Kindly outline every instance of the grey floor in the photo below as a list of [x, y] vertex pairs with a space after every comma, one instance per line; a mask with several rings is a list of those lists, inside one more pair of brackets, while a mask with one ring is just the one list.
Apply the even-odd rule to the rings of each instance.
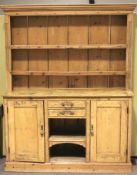
[[[3, 169], [4, 165], [3, 167], [4, 163], [5, 160], [4, 159], [0, 159], [0, 175], [79, 175], [77, 174], [84, 175], [90, 175], [88, 174], [97, 175], [109, 175], [109, 174], [103, 174], [97, 173], [99, 174], [95, 173], [97, 174], [93, 173], [94, 174], [90, 173], [49, 173], [51, 172], [47, 173], [20, 173], [16, 172], [18, 173], [12, 172], [4, 172], [4, 167]], [[117, 173], [110, 174], [111, 175], [137, 175], [137, 165], [135, 166], [133, 166], [133, 172], [129, 174], [120, 174], [122, 173], [116, 174]]]

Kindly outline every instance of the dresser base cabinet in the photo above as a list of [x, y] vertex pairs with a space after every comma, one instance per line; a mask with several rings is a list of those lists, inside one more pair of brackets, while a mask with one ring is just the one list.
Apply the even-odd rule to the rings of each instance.
[[4, 97], [5, 117], [6, 129], [5, 133], [6, 143], [6, 156], [5, 171], [16, 171], [67, 172], [90, 172], [127, 173], [131, 171], [131, 126], [132, 106], [131, 102], [133, 94], [132, 89], [132, 47], [133, 25], [133, 12], [136, 6], [135, 4], [112, 4], [103, 5], [99, 4], [93, 5], [86, 4], [80, 5], [40, 5], [0, 5], [3, 10], [5, 15], [6, 43], [6, 59], [7, 91]]
[[42, 171], [49, 172], [47, 171], [70, 172], [131, 172], [130, 153], [130, 148], [131, 100], [130, 98], [31, 98], [10, 98], [5, 98], [5, 104], [6, 132], [6, 145], [7, 153], [5, 170], [10, 171]]

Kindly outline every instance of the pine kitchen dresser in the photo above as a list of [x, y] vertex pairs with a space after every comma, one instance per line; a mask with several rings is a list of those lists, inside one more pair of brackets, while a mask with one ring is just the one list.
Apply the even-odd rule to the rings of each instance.
[[132, 44], [133, 12], [135, 5], [126, 5], [121, 5], [16, 5], [0, 5], [5, 14], [6, 37], [7, 87], [7, 92], [4, 98], [4, 105], [6, 129], [5, 133], [6, 143], [6, 156], [5, 171], [58, 172], [107, 172], [111, 173], [116, 172], [131, 172], [132, 167], [130, 159], [131, 153], [131, 129], [132, 107]]

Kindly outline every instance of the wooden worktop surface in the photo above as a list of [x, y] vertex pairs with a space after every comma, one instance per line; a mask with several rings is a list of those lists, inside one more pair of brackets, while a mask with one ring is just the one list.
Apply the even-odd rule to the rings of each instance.
[[131, 97], [133, 96], [133, 92], [129, 90], [108, 90], [102, 89], [104, 90], [97, 89], [99, 90], [83, 89], [51, 89], [47, 89], [49, 90], [41, 91], [43, 90], [35, 91], [22, 91], [7, 93], [7, 94], [3, 96], [7, 98], [10, 97], [32, 97], [37, 98], [54, 97], [87, 97], [85, 98], [92, 97]]

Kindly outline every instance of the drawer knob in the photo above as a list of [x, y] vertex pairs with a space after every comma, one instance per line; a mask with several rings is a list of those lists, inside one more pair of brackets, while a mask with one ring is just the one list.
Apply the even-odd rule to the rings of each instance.
[[65, 111], [62, 111], [58, 114], [62, 115], [65, 115]]
[[94, 128], [92, 124], [91, 127], [91, 136], [94, 136]]
[[58, 113], [60, 114], [58, 115], [62, 115], [69, 114], [67, 115], [72, 115], [76, 114], [72, 111], [62, 111]]
[[69, 113], [70, 115], [74, 115], [74, 112], [70, 111]]
[[64, 102], [60, 104], [64, 107], [73, 107], [75, 105], [71, 102], [68, 102], [64, 103]]
[[70, 106], [73, 107], [75, 105], [72, 103], [70, 103]]
[[65, 106], [65, 103], [61, 103], [62, 106]]

